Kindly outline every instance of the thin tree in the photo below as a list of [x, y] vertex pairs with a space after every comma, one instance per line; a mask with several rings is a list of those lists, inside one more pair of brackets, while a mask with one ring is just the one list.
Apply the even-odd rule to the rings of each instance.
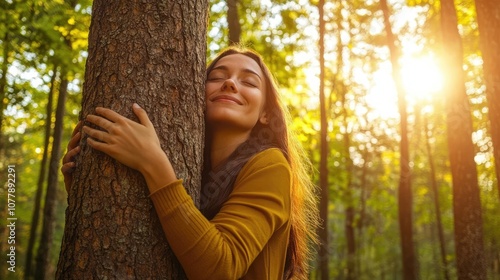
[[388, 47], [389, 47], [393, 78], [395, 83], [398, 96], [398, 105], [400, 116], [400, 133], [401, 137], [400, 144], [400, 172], [398, 200], [399, 221], [401, 242], [403, 267], [403, 275], [405, 280], [417, 279], [417, 271], [416, 267], [417, 261], [415, 254], [413, 239], [413, 231], [412, 226], [413, 222], [412, 205], [411, 171], [410, 166], [409, 144], [408, 135], [406, 94], [401, 79], [401, 71], [399, 63], [400, 55], [400, 51], [396, 44], [397, 39], [392, 30], [392, 26], [389, 19], [390, 12], [386, 0], [381, 0], [380, 3], [383, 14]]
[[345, 234], [347, 245], [347, 264], [346, 279], [357, 279], [356, 272], [356, 247], [355, 224], [355, 216], [356, 212], [354, 206], [354, 186], [352, 178], [353, 176], [353, 163], [350, 155], [351, 137], [349, 131], [348, 113], [346, 99], [346, 92], [344, 91], [341, 95], [342, 110], [343, 120], [343, 124], [345, 131], [343, 134], [344, 144], [344, 151], [346, 163], [346, 180], [345, 201], [346, 205], [345, 214]]
[[[368, 181], [369, 173], [370, 153], [367, 146], [360, 151], [363, 159], [359, 177], [360, 185], [360, 193], [359, 197], [360, 199], [359, 203], [360, 203], [358, 211], [359, 215], [356, 226], [357, 247], [362, 248], [364, 244], [364, 230], [366, 226], [367, 216], [367, 202], [370, 194]], [[361, 261], [361, 257], [360, 250], [355, 250], [358, 255], [356, 259], [356, 265], [358, 273], [357, 275], [360, 275], [362, 270], [363, 270], [364, 262]]]
[[481, 204], [476, 165], [474, 158], [475, 154], [472, 139], [472, 121], [469, 102], [466, 92], [463, 68], [463, 50], [461, 38], [457, 26], [457, 16], [453, 0], [441, 0], [441, 24], [443, 39], [443, 44], [447, 48], [443, 54], [444, 62], [448, 67], [445, 72], [445, 86], [446, 102], [448, 150], [453, 184], [453, 204], [456, 262], [458, 279], [486, 279], [486, 271], [483, 240], [483, 225]]
[[46, 113], [44, 143], [44, 148], [42, 157], [40, 170], [34, 202], [29, 238], [26, 256], [26, 261], [24, 275], [25, 273], [25, 279], [29, 279], [32, 275], [32, 267], [34, 246], [35, 244], [40, 216], [41, 203], [47, 172], [48, 157], [52, 123], [53, 99], [55, 88], [55, 84], [58, 72], [57, 70], [57, 66], [54, 67], [50, 82], [50, 87], [48, 95], [48, 101], [46, 109]]
[[[203, 149], [204, 123], [204, 90], [206, 42], [206, 25], [208, 13], [208, 1], [150, 1], [136, 2], [96, 0], [93, 4], [91, 26], [89, 36], [89, 54], [87, 62], [83, 92], [81, 119], [94, 111], [97, 106], [108, 107], [129, 118], [133, 118], [131, 107], [133, 103], [137, 103], [148, 112], [149, 117], [155, 128], [163, 149], [168, 156], [179, 178], [183, 178], [188, 191], [197, 203], [199, 196]], [[144, 179], [140, 173], [124, 166], [107, 156], [90, 148], [82, 138], [81, 148], [69, 193], [64, 236], [55, 279], [127, 279], [131, 278], [152, 279], [184, 279], [184, 273], [170, 250], [159, 220], [150, 199]]]
[[488, 112], [490, 124], [490, 132], [494, 151], [494, 155], [497, 183], [499, 198], [500, 196], [500, 54], [498, 50], [500, 49], [500, 6], [497, 0], [475, 0], [478, 20], [480, 45], [483, 61], [484, 74], [486, 85], [486, 91], [488, 106]]
[[320, 217], [322, 221], [322, 225], [319, 230], [320, 245], [319, 254], [319, 264], [321, 279], [325, 280], [329, 279], [329, 258], [328, 221], [328, 195], [329, 191], [328, 182], [328, 169], [327, 165], [328, 153], [328, 144], [327, 135], [328, 129], [325, 92], [325, 60], [324, 56], [325, 52], [325, 46], [324, 39], [325, 35], [324, 0], [319, 0], [318, 4], [319, 16], [319, 51], [320, 73], [320, 84], [319, 88], [321, 128], [320, 137], [320, 166], [319, 170], [320, 176], [320, 187], [321, 191], [320, 204]]
[[434, 158], [431, 146], [431, 136], [432, 132], [429, 128], [428, 119], [425, 115], [424, 118], [424, 128], [426, 149], [428, 160], [430, 176], [432, 198], [433, 198], [436, 216], [436, 225], [438, 233], [440, 253], [442, 266], [443, 275], [444, 279], [448, 280], [450, 279], [449, 272], [445, 242], [441, 214], [439, 198], [439, 193], [437, 181], [436, 176], [436, 170], [435, 165]]
[[65, 112], [65, 106], [67, 94], [68, 80], [65, 73], [61, 71], [61, 81], [59, 89], [54, 128], [52, 136], [53, 140], [49, 168], [47, 187], [43, 212], [43, 218], [42, 231], [36, 259], [35, 279], [54, 278], [49, 275], [50, 258], [53, 241], [53, 236], [55, 224], [55, 212], [58, 183], [58, 178], [60, 163], [61, 147], [63, 128], [63, 120]]
[[[0, 85], [0, 132], [3, 131], [3, 122], [5, 105], [4, 101], [7, 94], [7, 73], [9, 65], [10, 58], [12, 54], [11, 49], [10, 36], [9, 32], [5, 32], [5, 33], [2, 39], [3, 45], [2, 65], [0, 69], [1, 70]], [[0, 149], [1, 150], [3, 146], [0, 141]], [[0, 140], [1, 141], [1, 136]]]
[[232, 45], [237, 45], [240, 43], [241, 31], [241, 26], [239, 21], [238, 4], [238, 3], [242, 3], [240, 1], [236, 0], [226, 0], [226, 1], [228, 8], [227, 17], [229, 36], [229, 44]]
[[[349, 118], [351, 118], [347, 96], [348, 91], [343, 77], [344, 59], [344, 44], [342, 41], [342, 33], [349, 30], [344, 30], [343, 23], [343, 16], [344, 6], [340, 0], [336, 12], [337, 52], [336, 70], [334, 84], [335, 91], [340, 100], [342, 120], [342, 126], [344, 127], [343, 138], [343, 142], [344, 151], [346, 180], [344, 196], [345, 210], [345, 221], [344, 226], [347, 249], [347, 265], [345, 273], [348, 280], [357, 279], [356, 262], [356, 247], [355, 224], [355, 217], [356, 211], [354, 207], [355, 203], [353, 177], [354, 167], [353, 162], [350, 156], [351, 139]], [[332, 95], [330, 96], [329, 111], [333, 107], [332, 103]]]

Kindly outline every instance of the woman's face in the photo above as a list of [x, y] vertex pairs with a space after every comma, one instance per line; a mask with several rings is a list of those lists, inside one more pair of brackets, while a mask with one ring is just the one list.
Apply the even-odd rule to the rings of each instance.
[[249, 131], [253, 128], [258, 121], [265, 123], [267, 122], [264, 109], [266, 86], [265, 78], [258, 64], [250, 57], [240, 54], [233, 54], [220, 58], [208, 74], [205, 88], [207, 109], [207, 121], [209, 126], [213, 128], [228, 128], [236, 130]]

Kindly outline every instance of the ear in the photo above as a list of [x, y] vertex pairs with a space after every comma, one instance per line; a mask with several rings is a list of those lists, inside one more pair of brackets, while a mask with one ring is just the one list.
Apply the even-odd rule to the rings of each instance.
[[269, 121], [267, 116], [267, 112], [265, 111], [263, 111], [260, 116], [259, 121], [260, 123], [265, 125], [269, 124]]

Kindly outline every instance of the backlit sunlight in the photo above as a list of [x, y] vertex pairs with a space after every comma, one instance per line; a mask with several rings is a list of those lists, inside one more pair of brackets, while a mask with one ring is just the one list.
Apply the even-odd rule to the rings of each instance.
[[437, 64], [437, 59], [430, 55], [419, 57], [406, 57], [401, 60], [402, 70], [402, 81], [406, 91], [409, 101], [421, 99], [430, 99], [435, 94], [439, 93], [443, 86], [443, 76]]
[[[404, 56], [401, 60], [401, 77], [406, 95], [407, 105], [409, 108], [419, 101], [431, 102], [433, 96], [439, 93], [443, 86], [443, 76], [436, 59], [431, 55], [423, 56]], [[392, 74], [392, 67], [391, 62], [387, 61], [380, 64], [379, 70], [374, 73], [373, 85], [367, 95], [367, 103], [374, 109], [374, 113], [379, 117], [384, 118], [397, 118], [399, 114], [397, 104], [398, 100], [397, 93]]]

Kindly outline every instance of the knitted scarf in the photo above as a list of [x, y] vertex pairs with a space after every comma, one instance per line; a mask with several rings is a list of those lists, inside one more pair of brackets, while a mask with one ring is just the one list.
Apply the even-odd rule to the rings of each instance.
[[253, 155], [273, 146], [267, 141], [258, 139], [262, 137], [255, 137], [251, 136], [248, 140], [239, 145], [233, 153], [221, 164], [217, 168], [213, 169], [210, 168], [210, 164], [206, 164], [204, 169], [201, 192], [200, 209], [204, 216], [210, 220], [219, 212], [222, 206], [227, 200], [232, 191], [237, 177], [242, 168]]

